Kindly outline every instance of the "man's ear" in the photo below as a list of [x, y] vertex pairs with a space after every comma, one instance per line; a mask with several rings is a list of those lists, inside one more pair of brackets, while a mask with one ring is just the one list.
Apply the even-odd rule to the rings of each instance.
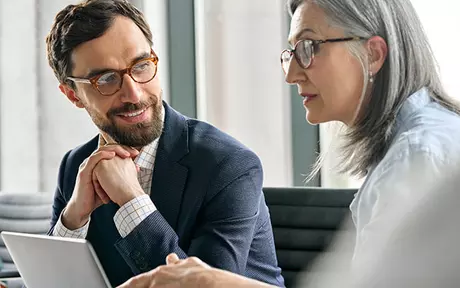
[[388, 53], [388, 47], [386, 42], [381, 36], [375, 36], [368, 39], [367, 44], [367, 48], [369, 56], [369, 69], [372, 74], [375, 75], [379, 72], [386, 60]]
[[76, 106], [79, 108], [84, 108], [84, 106], [82, 102], [77, 96], [75, 90], [68, 86], [69, 85], [63, 84], [61, 83], [59, 86], [60, 91]]

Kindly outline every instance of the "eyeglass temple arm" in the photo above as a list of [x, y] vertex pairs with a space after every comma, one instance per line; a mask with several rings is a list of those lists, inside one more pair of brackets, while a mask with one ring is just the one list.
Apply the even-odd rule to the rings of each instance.
[[320, 40], [316, 42], [319, 44], [330, 42], [335, 42], [352, 41], [367, 40], [367, 38], [361, 37], [348, 37], [346, 38], [340, 38], [332, 39]]
[[80, 78], [72, 77], [68, 77], [66, 78], [72, 81], [82, 83], [86, 83], [91, 84], [91, 81], [88, 79]]

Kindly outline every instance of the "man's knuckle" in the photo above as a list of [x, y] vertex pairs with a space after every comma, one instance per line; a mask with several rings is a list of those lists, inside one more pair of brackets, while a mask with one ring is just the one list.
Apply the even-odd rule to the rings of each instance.
[[169, 269], [170, 268], [164, 265], [158, 267], [157, 268], [150, 272], [149, 273], [152, 278], [153, 276], [154, 275], [159, 275], [166, 274]]
[[200, 259], [194, 256], [193, 256], [189, 258], [188, 257], [188, 261], [194, 263], [200, 263], [201, 261]]

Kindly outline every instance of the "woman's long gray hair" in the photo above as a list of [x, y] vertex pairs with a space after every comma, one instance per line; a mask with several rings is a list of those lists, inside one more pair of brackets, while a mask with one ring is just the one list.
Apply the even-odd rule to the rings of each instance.
[[[346, 172], [358, 176], [365, 176], [370, 166], [376, 163], [382, 159], [389, 146], [397, 114], [405, 100], [412, 94], [426, 86], [434, 101], [454, 112], [460, 114], [460, 109], [453, 100], [448, 97], [441, 83], [435, 59], [422, 25], [410, 0], [288, 0], [288, 8], [291, 16], [303, 2], [309, 2], [318, 6], [326, 15], [329, 24], [343, 30], [346, 36], [359, 36], [367, 38], [374, 36], [380, 36], [386, 41], [388, 48], [387, 58], [382, 68], [374, 79], [372, 90], [366, 99], [362, 99], [354, 124], [346, 128], [344, 142], [341, 151], [340, 172]], [[364, 96], [369, 80], [369, 72], [368, 55], [361, 42], [349, 42], [350, 51], [362, 64], [364, 76]], [[320, 156], [313, 170], [311, 177], [319, 171], [323, 157]]]

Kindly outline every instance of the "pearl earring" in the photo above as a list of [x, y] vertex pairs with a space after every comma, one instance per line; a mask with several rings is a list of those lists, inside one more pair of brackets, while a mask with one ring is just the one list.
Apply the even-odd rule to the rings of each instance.
[[372, 71], [370, 71], [369, 74], [369, 82], [372, 83], [374, 82], [374, 80]]

